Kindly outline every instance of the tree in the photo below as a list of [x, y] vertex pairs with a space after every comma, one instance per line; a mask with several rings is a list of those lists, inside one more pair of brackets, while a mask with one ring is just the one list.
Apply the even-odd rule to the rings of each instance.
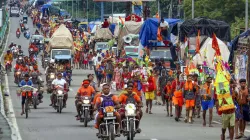
[[[208, 17], [206, 18], [221, 20], [231, 23], [235, 21], [235, 17], [244, 17], [245, 15], [245, 0], [195, 0], [195, 17]], [[191, 17], [192, 11], [192, 4], [191, 6], [192, 0], [185, 0], [184, 3], [185, 19], [190, 19]]]

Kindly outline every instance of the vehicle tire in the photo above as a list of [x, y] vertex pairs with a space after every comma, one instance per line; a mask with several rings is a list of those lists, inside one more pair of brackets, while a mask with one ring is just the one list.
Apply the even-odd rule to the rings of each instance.
[[33, 105], [34, 109], [37, 109], [37, 97], [34, 97], [33, 101]]
[[134, 120], [130, 119], [132, 120], [129, 120], [129, 132], [127, 137], [129, 137], [126, 139], [130, 140], [134, 140]]
[[27, 99], [26, 98], [25, 104], [25, 108], [26, 120], [28, 117], [29, 107], [29, 103]]
[[89, 116], [89, 111], [88, 110], [84, 110], [84, 117], [85, 115], [84, 120], [84, 127], [87, 127]]
[[115, 140], [114, 127], [113, 123], [112, 125], [111, 123], [109, 126], [109, 140]]
[[62, 100], [61, 98], [58, 102], [58, 105], [59, 113], [63, 112], [62, 111]]

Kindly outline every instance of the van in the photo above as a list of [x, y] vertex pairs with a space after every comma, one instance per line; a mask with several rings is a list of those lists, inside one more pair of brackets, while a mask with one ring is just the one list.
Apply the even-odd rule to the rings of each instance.
[[11, 7], [10, 10], [10, 17], [14, 16], [19, 17], [19, 8], [17, 7]]

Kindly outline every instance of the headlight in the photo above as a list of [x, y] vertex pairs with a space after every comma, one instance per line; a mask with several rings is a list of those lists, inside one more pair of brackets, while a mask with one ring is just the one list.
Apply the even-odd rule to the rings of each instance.
[[53, 75], [52, 73], [50, 76], [51, 79], [54, 79], [55, 77], [54, 73]]
[[113, 112], [109, 113], [107, 113], [107, 117], [113, 117]]
[[17, 75], [21, 74], [20, 70], [19, 72], [18, 70]]
[[84, 105], [85, 104], [89, 104], [91, 102], [88, 100], [83, 100]]
[[49, 61], [47, 60], [46, 58], [45, 62]]
[[135, 110], [131, 109], [127, 110], [126, 111], [126, 115], [130, 116], [130, 115], [134, 116], [135, 114]]
[[63, 93], [63, 91], [61, 90], [59, 90], [56, 92], [60, 95], [64, 94]]

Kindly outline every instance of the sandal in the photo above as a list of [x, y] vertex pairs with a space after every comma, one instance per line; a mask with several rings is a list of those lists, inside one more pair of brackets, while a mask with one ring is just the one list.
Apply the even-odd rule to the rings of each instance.
[[235, 139], [239, 139], [243, 137], [241, 136], [236, 136]]

